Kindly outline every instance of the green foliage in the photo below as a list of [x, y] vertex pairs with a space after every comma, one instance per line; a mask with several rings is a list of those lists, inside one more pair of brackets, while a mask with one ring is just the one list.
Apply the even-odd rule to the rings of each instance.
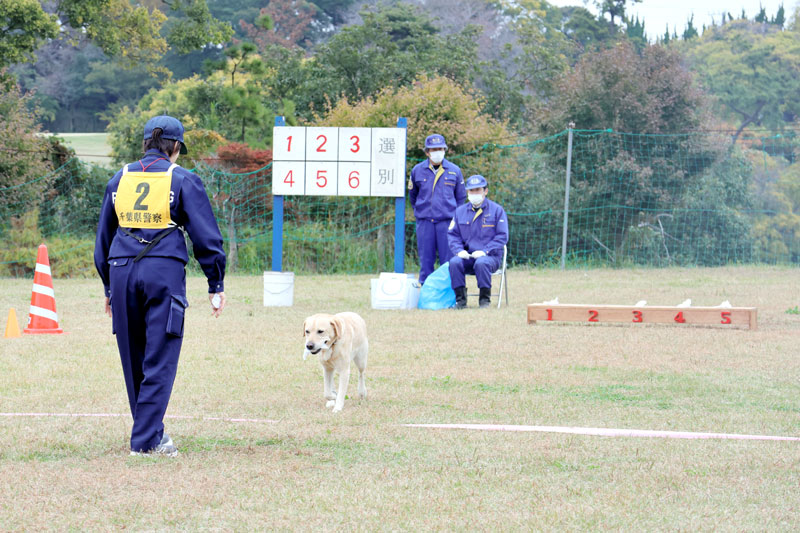
[[702, 129], [708, 119], [706, 101], [693, 76], [683, 65], [682, 57], [675, 51], [661, 46], [648, 46], [639, 55], [630, 43], [622, 42], [609, 49], [589, 52], [583, 55], [577, 65], [557, 81], [557, 93], [561, 96], [540, 113], [540, 130], [544, 132], [561, 131], [571, 121], [580, 129], [599, 129], [612, 128], [616, 131], [662, 133], [673, 133]]
[[754, 187], [755, 202], [759, 213], [754, 222], [753, 235], [756, 242], [756, 252], [759, 257], [768, 257], [781, 256], [800, 257], [800, 253], [796, 244], [800, 238], [800, 163], [788, 164], [783, 157], [768, 157], [759, 151], [751, 150], [748, 155], [755, 160], [765, 160], [756, 176]]
[[[259, 132], [267, 129], [269, 120], [273, 116], [263, 104], [261, 81], [265, 73], [265, 66], [262, 60], [256, 54], [257, 49], [254, 44], [246, 42], [239, 45], [235, 45], [225, 50], [225, 54], [228, 59], [217, 64], [216, 68], [226, 74], [230, 74], [230, 85], [216, 85], [220, 100], [224, 105], [216, 110], [225, 112], [220, 117], [219, 125], [223, 134], [231, 138], [237, 137], [243, 143], [246, 139], [246, 131], [248, 126], [255, 127]], [[233, 135], [234, 128], [238, 129], [238, 135]], [[235, 79], [239, 73], [239, 82]]]
[[38, 47], [42, 40], [55, 38], [58, 34], [59, 29], [57, 18], [53, 15], [46, 14], [37, 0], [0, 0], [0, 69], [19, 62], [30, 61], [34, 59], [33, 53]]
[[205, 0], [173, 0], [169, 5], [173, 12], [183, 13], [184, 17], [179, 17], [172, 26], [167, 39], [168, 44], [184, 54], [194, 50], [200, 49], [209, 44], [222, 44], [228, 42], [234, 34], [231, 23], [218, 20], [212, 16]]
[[66, 235], [93, 236], [92, 228], [96, 226], [106, 185], [113, 172], [101, 167], [87, 165], [73, 157], [57, 171], [40, 205], [40, 212], [38, 226], [45, 235]]
[[615, 26], [617, 18], [621, 22], [625, 20], [626, 8], [629, 1], [631, 4], [640, 3], [644, 0], [595, 0], [594, 3], [602, 15], [608, 14], [609, 16], [611, 25]]
[[[140, 100], [137, 106], [132, 109], [126, 106], [116, 109], [104, 117], [109, 120], [108, 133], [115, 166], [140, 159], [142, 152], [142, 138], [144, 125], [151, 117], [162, 114], [168, 114], [180, 119], [186, 129], [185, 140], [189, 152], [180, 162], [185, 166], [210, 155], [218, 145], [224, 143], [224, 138], [209, 128], [201, 127], [205, 120], [213, 121], [214, 117], [207, 117], [199, 110], [193, 107], [193, 102], [190, 98], [192, 90], [204, 87], [206, 83], [196, 76], [187, 79], [168, 83], [158, 90], [152, 90]], [[207, 111], [213, 115], [214, 108]]]
[[728, 23], [719, 27], [713, 27], [702, 36], [683, 45], [688, 58], [709, 91], [716, 99], [715, 113], [736, 124], [737, 128], [734, 141], [749, 124], [764, 126], [776, 132], [781, 131], [800, 114], [800, 33], [793, 31], [781, 31], [776, 25], [764, 25], [743, 20]]
[[338, 100], [342, 95], [352, 101], [374, 95], [386, 86], [400, 87], [409, 85], [421, 74], [446, 76], [462, 83], [468, 83], [475, 76], [476, 46], [471, 33], [446, 36], [439, 35], [435, 24], [415, 7], [407, 4], [399, 4], [394, 6], [380, 6], [374, 11], [362, 11], [363, 24], [346, 27], [321, 46], [313, 57], [306, 59], [300, 54], [277, 50], [274, 58], [266, 59], [269, 67], [274, 70], [269, 82], [269, 99], [275, 102], [287, 97], [295, 102], [299, 116], [310, 120], [315, 112], [324, 109], [327, 102]]
[[39, 210], [35, 209], [10, 220], [10, 229], [3, 234], [3, 238], [0, 242], [0, 276], [32, 277], [39, 245], [43, 243], [47, 244], [51, 268], [54, 277], [59, 278], [82, 277], [92, 277], [96, 275], [93, 259], [94, 236], [80, 237], [60, 235], [45, 239], [37, 224], [39, 217]]
[[[0, 79], [0, 113], [3, 118], [0, 122], [0, 229], [3, 221], [14, 213], [27, 209], [33, 209], [39, 204], [43, 191], [47, 189], [52, 178], [49, 173], [53, 168], [48, 158], [48, 141], [38, 135], [40, 128], [36, 122], [36, 115], [26, 107], [31, 97], [21, 95], [18, 86], [10, 79]], [[33, 181], [29, 187], [22, 185]], [[4, 72], [0, 69], [0, 78]]]
[[447, 140], [449, 153], [456, 154], [470, 151], [490, 142], [495, 142], [510, 135], [503, 125], [483, 113], [480, 97], [472, 90], [446, 77], [429, 77], [422, 75], [411, 86], [396, 88], [386, 87], [373, 97], [367, 97], [353, 104], [346, 97], [333, 104], [324, 117], [316, 117], [314, 124], [324, 126], [396, 127], [397, 117], [408, 117], [407, 149], [409, 157], [423, 159], [424, 155], [423, 146], [425, 137], [433, 132], [441, 133]]
[[82, 32], [105, 53], [117, 59], [125, 66], [147, 65], [151, 69], [158, 70], [155, 64], [166, 50], [167, 44], [160, 34], [161, 28], [167, 17], [157, 9], [150, 11], [145, 6], [132, 6], [129, 0], [59, 0], [56, 8], [58, 14], [66, 24]]

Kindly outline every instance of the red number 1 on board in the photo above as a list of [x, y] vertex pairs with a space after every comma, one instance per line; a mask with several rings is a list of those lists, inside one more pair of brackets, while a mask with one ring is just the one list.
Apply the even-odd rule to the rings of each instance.
[[287, 152], [290, 152], [291, 150], [292, 135], [287, 137], [288, 144], [287, 148]]

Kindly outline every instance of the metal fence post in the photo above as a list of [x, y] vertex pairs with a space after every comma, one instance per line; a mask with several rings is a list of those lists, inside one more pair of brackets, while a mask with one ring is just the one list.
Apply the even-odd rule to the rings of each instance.
[[560, 266], [561, 270], [565, 270], [567, 246], [568, 219], [569, 207], [569, 198], [571, 174], [571, 165], [573, 141], [573, 129], [575, 125], [572, 121], [568, 126], [568, 147], [567, 152], [566, 175], [565, 191], [564, 210], [562, 241], [562, 247], [561, 262]]

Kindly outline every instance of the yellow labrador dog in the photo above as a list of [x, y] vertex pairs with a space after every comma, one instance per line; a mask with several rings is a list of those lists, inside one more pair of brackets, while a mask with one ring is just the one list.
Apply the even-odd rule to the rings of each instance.
[[[365, 321], [358, 314], [351, 312], [343, 312], [335, 315], [325, 314], [316, 314], [307, 318], [304, 323], [305, 348], [303, 356], [304, 361], [309, 354], [319, 354], [319, 359], [324, 371], [324, 396], [327, 401], [326, 407], [333, 407], [333, 412], [342, 411], [350, 376], [350, 361], [354, 361], [359, 370], [358, 393], [363, 400], [367, 394], [364, 375], [367, 361], [368, 345]], [[333, 381], [334, 371], [339, 373], [338, 392], [333, 390]]]

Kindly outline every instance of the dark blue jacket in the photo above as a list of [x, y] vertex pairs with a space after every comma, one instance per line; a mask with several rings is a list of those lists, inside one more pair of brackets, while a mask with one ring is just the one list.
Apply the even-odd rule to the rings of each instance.
[[469, 203], [458, 207], [448, 230], [448, 242], [451, 252], [456, 255], [462, 250], [466, 250], [471, 253], [480, 250], [491, 256], [502, 259], [503, 253], [503, 247], [507, 244], [509, 236], [508, 219], [504, 210], [500, 205], [485, 197], [483, 202], [479, 208], [475, 208]]
[[[200, 264], [209, 283], [209, 293], [224, 291], [224, 279], [226, 264], [226, 257], [223, 247], [222, 237], [202, 181], [197, 175], [179, 166], [173, 170], [171, 189], [174, 197], [170, 204], [170, 219], [185, 230], [192, 242], [193, 254]], [[116, 193], [123, 173], [120, 169], [107, 184], [98, 224], [94, 257], [96, 268], [104, 284], [106, 296], [110, 296], [108, 260], [116, 258], [135, 257], [147, 246], [121, 231], [112, 200], [112, 194]], [[148, 252], [147, 256], [167, 257], [177, 259], [186, 264], [189, 260], [183, 231], [174, 230]], [[128, 165], [129, 172], [140, 172], [146, 167], [146, 172], [165, 172], [171, 164], [167, 155], [155, 150], [148, 150], [142, 160]], [[133, 229], [129, 231], [149, 241], [164, 230], [156, 229]]]
[[446, 159], [442, 161], [441, 166], [444, 170], [434, 188], [435, 172], [428, 158], [413, 167], [409, 183], [409, 197], [416, 218], [437, 221], [445, 221], [451, 219], [456, 208], [465, 202], [467, 195], [462, 174], [460, 168]]

